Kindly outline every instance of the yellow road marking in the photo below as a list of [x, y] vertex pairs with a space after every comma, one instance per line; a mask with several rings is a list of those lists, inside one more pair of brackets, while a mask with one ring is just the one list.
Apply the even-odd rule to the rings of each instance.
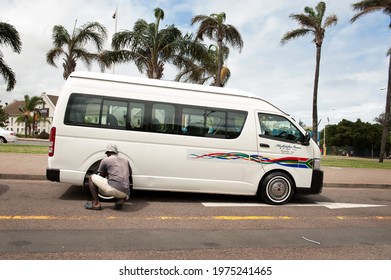
[[286, 216], [215, 216], [214, 218], [217, 220], [290, 220], [295, 219], [297, 218]]
[[[205, 220], [238, 221], [261, 220], [293, 220], [308, 219], [312, 217], [303, 217], [281, 216], [195, 216], [166, 216], [144, 217], [111, 216], [101, 217], [103, 216], [62, 216], [40, 215], [4, 215], [0, 216], [0, 220], [91, 220], [95, 219], [116, 220], [118, 219], [137, 220], [143, 219], [148, 220], [160, 220], [164, 221], [177, 220]], [[365, 217], [349, 216], [328, 216], [326, 217], [315, 217], [315, 219], [340, 220], [391, 220], [391, 216], [369, 216]]]
[[23, 216], [17, 215], [15, 216], [0, 216], [0, 219], [3, 220], [55, 220], [59, 218], [55, 216]]

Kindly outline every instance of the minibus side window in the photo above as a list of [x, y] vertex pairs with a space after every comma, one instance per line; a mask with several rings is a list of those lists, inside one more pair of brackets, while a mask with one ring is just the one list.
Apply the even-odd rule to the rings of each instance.
[[205, 111], [206, 121], [207, 136], [212, 137], [221, 138], [225, 138], [226, 136], [226, 112], [220, 111], [210, 110]]
[[140, 100], [123, 99], [106, 96], [103, 97], [91, 95], [73, 93], [70, 97], [66, 110], [64, 123], [68, 125], [88, 126], [95, 127], [132, 130], [139, 131], [163, 133], [186, 135], [216, 138], [234, 139], [238, 137], [242, 131], [247, 117], [248, 112], [219, 108], [209, 108], [197, 106], [155, 102]]
[[258, 113], [259, 120], [261, 133], [260, 136], [277, 140], [292, 142], [300, 142], [302, 135], [300, 131], [287, 119], [281, 116], [275, 115]]
[[204, 136], [205, 134], [205, 109], [193, 107], [194, 108], [188, 107], [184, 107], [182, 111], [181, 129], [181, 133], [186, 135], [199, 136]]
[[229, 110], [228, 115], [226, 133], [226, 138], [231, 139], [238, 138], [243, 129], [246, 120], [247, 114], [248, 113], [242, 112], [230, 112]]
[[130, 102], [129, 111], [129, 116], [127, 125], [127, 129], [130, 130], [145, 131], [146, 128], [144, 124], [145, 107], [145, 103], [134, 102]]
[[87, 124], [99, 124], [100, 108], [100, 102], [101, 100], [95, 100], [97, 101], [99, 101], [99, 103], [95, 103], [93, 102], [86, 104], [86, 109], [84, 119], [84, 123]]
[[104, 100], [102, 108], [102, 116], [101, 123], [102, 125], [111, 127], [120, 128], [120, 127], [124, 128], [126, 124], [128, 103], [126, 101], [108, 100]]
[[175, 122], [175, 106], [172, 104], [158, 103], [154, 103], [152, 106], [151, 117], [150, 122], [148, 126], [148, 131], [154, 132], [167, 133], [177, 133]]
[[96, 97], [77, 95], [72, 94], [67, 106], [64, 122], [65, 124], [88, 125], [95, 125], [99, 124], [100, 110], [101, 103], [103, 98]]
[[214, 138], [219, 138], [234, 139], [238, 137], [243, 129], [247, 116], [247, 112], [242, 111], [238, 111], [208, 108], [206, 109], [198, 107], [183, 107], [182, 111], [181, 126], [180, 133], [185, 135], [200, 136], [204, 136]]

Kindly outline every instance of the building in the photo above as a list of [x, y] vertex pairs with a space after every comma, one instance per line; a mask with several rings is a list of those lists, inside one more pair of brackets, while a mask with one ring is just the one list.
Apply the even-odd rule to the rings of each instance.
[[[46, 94], [45, 92], [40, 95], [44, 102], [44, 105], [36, 109], [41, 113], [41, 121], [37, 123], [34, 129], [35, 133], [38, 134], [42, 132], [46, 132], [49, 133], [51, 125], [53, 118], [54, 110], [58, 100], [58, 96]], [[21, 114], [19, 108], [24, 106], [24, 101], [17, 101], [16, 100], [2, 108], [8, 116], [8, 123], [6, 129], [13, 131], [17, 134], [25, 134], [25, 123], [23, 122], [17, 123], [16, 120]]]

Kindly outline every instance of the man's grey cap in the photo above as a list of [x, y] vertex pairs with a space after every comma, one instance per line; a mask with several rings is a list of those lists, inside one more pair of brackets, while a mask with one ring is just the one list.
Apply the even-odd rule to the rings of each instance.
[[109, 152], [113, 153], [118, 154], [118, 149], [116, 145], [114, 144], [109, 144], [108, 143], [107, 148], [105, 153], [109, 153]]

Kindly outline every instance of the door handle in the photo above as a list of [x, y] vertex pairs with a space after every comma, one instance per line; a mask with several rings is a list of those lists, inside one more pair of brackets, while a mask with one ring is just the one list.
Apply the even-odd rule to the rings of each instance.
[[260, 143], [260, 147], [270, 148], [270, 146], [268, 144]]

